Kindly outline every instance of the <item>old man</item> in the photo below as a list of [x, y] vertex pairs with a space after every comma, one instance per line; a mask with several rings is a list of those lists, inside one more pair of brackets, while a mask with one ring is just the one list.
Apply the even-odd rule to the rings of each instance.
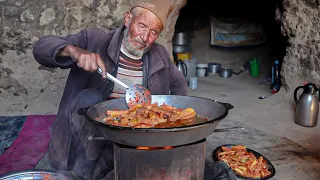
[[100, 67], [104, 73], [107, 72], [115, 76], [128, 85], [135, 84], [141, 84], [149, 89], [152, 94], [157, 94], [166, 95], [170, 94], [177, 95], [187, 95], [187, 87], [186, 82], [183, 76], [170, 59], [168, 51], [162, 46], [155, 42], [165, 26], [167, 18], [173, 7], [173, 1], [169, 0], [150, 0], [147, 2], [140, 2], [131, 8], [131, 10], [124, 15], [124, 25], [112, 32], [105, 32], [101, 30], [92, 28], [84, 30], [77, 34], [71, 35], [65, 37], [47, 36], [40, 39], [34, 46], [33, 52], [35, 58], [41, 65], [52, 68], [71, 69], [62, 98], [59, 108], [57, 118], [52, 127], [52, 137], [49, 149], [49, 161], [54, 168], [60, 170], [74, 170], [77, 175], [83, 179], [99, 179], [113, 169], [113, 158], [111, 142], [98, 140], [89, 140], [88, 137], [93, 135], [98, 136], [96, 126], [89, 122], [81, 116], [77, 114], [77, 110], [111, 98], [123, 97], [125, 92], [123, 88], [114, 83], [97, 73], [97, 68]]

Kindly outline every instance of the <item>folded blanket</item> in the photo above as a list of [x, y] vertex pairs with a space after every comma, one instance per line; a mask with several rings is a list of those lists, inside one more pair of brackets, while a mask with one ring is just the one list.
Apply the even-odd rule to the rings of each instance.
[[13, 141], [17, 138], [20, 131], [27, 117], [28, 116], [19, 116], [7, 117], [9, 116], [1, 117], [0, 115], [0, 155], [9, 147], [10, 147]]
[[52, 122], [57, 118], [54, 116], [28, 116], [18, 136], [14, 141], [10, 147], [6, 149], [4, 153], [0, 157], [0, 174], [6, 174], [12, 172], [34, 169], [39, 161], [45, 154], [47, 152], [50, 139], [50, 129]]

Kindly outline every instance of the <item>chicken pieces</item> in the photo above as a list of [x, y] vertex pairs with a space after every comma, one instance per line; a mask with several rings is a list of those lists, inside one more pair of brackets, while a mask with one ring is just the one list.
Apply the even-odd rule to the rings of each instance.
[[172, 122], [176, 121], [180, 119], [181, 120], [189, 119], [195, 117], [196, 115], [196, 111], [195, 113], [194, 109], [190, 108], [188, 108], [180, 112], [179, 110], [176, 114], [174, 114], [171, 116], [170, 116], [168, 120]]
[[226, 163], [229, 167], [240, 175], [247, 178], [263, 178], [271, 174], [271, 173], [267, 167], [267, 164], [265, 160], [262, 156], [258, 157], [256, 157], [253, 153], [246, 150], [246, 146], [238, 145], [230, 147], [222, 146], [222, 152], [218, 153], [218, 155], [219, 159]]
[[111, 125], [120, 126], [140, 128], [154, 128], [156, 125], [168, 122], [175, 122], [179, 120], [186, 120], [191, 119], [196, 117], [196, 113], [194, 109], [190, 108], [187, 108], [183, 110], [164, 104], [160, 106], [156, 103], [150, 105], [138, 104], [134, 106], [128, 110], [108, 110], [106, 113], [108, 116], [104, 119], [106, 123]]

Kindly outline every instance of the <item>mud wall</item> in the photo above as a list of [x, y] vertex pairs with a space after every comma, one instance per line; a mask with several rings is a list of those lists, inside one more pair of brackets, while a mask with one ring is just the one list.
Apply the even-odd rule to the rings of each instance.
[[[122, 24], [123, 15], [135, 0], [33, 0], [29, 1], [25, 0], [0, 0], [0, 100], [0, 116], [11, 115], [50, 114], [56, 114], [66, 81], [68, 70], [52, 69], [41, 67], [33, 58], [31, 52], [32, 46], [36, 40], [42, 36], [47, 35], [57, 35], [62, 36], [73, 33], [76, 33], [87, 27], [97, 27], [109, 31], [118, 27]], [[185, 5], [186, 0], [179, 0], [175, 2], [175, 8], [169, 16], [169, 21], [166, 28], [159, 37], [158, 42], [171, 50], [171, 40], [173, 36], [175, 23], [179, 14], [179, 10]]]

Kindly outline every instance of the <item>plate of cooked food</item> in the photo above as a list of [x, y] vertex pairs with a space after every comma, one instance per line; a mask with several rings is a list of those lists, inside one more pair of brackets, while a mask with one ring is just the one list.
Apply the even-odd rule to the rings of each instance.
[[271, 162], [259, 153], [255, 151], [250, 149], [243, 145], [230, 144], [226, 144], [218, 147], [214, 150], [212, 156], [214, 161], [223, 161], [231, 168], [238, 178], [252, 180], [264, 180], [272, 178], [275, 174], [275, 169]]

